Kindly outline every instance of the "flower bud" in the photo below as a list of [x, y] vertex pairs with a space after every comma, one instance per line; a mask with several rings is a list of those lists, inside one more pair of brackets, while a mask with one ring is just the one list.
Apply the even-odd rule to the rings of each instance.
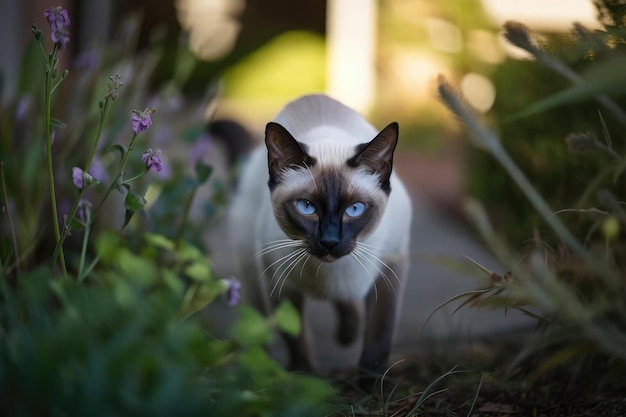
[[504, 35], [507, 40], [512, 44], [533, 54], [538, 50], [537, 46], [531, 37], [530, 31], [528, 27], [521, 23], [513, 21], [507, 21], [504, 25]]
[[565, 140], [569, 150], [572, 152], [582, 152], [587, 151], [594, 150], [598, 148], [596, 139], [594, 135], [590, 133], [582, 133], [579, 132], [575, 133], [571, 133], [566, 136]]

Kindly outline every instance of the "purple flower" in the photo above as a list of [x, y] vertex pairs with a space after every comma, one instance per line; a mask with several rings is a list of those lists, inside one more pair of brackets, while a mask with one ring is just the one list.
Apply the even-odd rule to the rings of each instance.
[[54, 44], [59, 44], [61, 49], [65, 48], [70, 39], [68, 28], [70, 24], [69, 16], [67, 10], [62, 9], [61, 5], [43, 11], [51, 30], [51, 38]]
[[163, 165], [160, 157], [161, 153], [161, 149], [156, 149], [154, 152], [150, 147], [142, 156], [142, 160], [145, 165], [147, 170], [153, 170], [159, 173], [163, 169]]
[[91, 210], [92, 205], [89, 201], [85, 199], [81, 199], [78, 204], [76, 215], [76, 216], [80, 221], [85, 222], [88, 220], [88, 214], [87, 212]]
[[60, 48], [63, 49], [65, 48], [70, 39], [68, 30], [65, 28], [59, 28], [59, 29], [52, 31], [51, 36], [52, 41], [56, 44], [60, 44]]
[[60, 6], [51, 8], [44, 10], [44, 15], [49, 24], [52, 31], [54, 31], [60, 28], [64, 28], [69, 27], [70, 23], [71, 23], [69, 17], [67, 10], [65, 10]]
[[240, 294], [239, 292], [241, 288], [241, 284], [239, 280], [234, 277], [231, 277], [226, 280], [224, 280], [227, 286], [226, 296], [229, 306], [234, 306], [238, 304], [240, 300]]
[[94, 182], [94, 178], [89, 174], [85, 172], [79, 167], [72, 167], [72, 177], [73, 183], [77, 188], [81, 189], [85, 188], [90, 185]]
[[133, 115], [131, 119], [132, 129], [135, 133], [137, 135], [146, 130], [152, 125], [151, 115], [154, 111], [154, 109], [149, 108], [141, 112], [133, 111]]
[[74, 184], [77, 188], [82, 189], [84, 184], [83, 177], [84, 171], [80, 168], [76, 167], [72, 167], [72, 179]]

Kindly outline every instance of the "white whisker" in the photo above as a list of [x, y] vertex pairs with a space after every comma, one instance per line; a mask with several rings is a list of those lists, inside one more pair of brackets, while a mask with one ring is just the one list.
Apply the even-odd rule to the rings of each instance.
[[372, 250], [389, 253], [393, 252], [387, 248], [374, 245], [362, 241], [358, 241], [357, 244], [359, 246]]
[[281, 249], [291, 247], [301, 247], [301, 242], [297, 240], [289, 239], [280, 239], [273, 241], [269, 242], [263, 245], [262, 248], [251, 256], [250, 261], [255, 259], [268, 253]]
[[293, 261], [298, 259], [304, 249], [300, 249], [290, 253], [281, 258], [277, 261], [272, 264], [273, 265], [279, 261], [281, 262], [276, 268], [272, 276], [270, 281], [273, 281], [274, 283], [270, 292], [270, 297], [272, 296], [281, 280], [285, 275], [285, 271], [290, 267], [288, 266], [282, 271], [277, 279], [276, 277], [286, 263], [290, 262], [289, 266]]
[[366, 247], [361, 247], [360, 250], [361, 250], [367, 254], [374, 258], [383, 265], [386, 269], [392, 273], [399, 285], [401, 283], [400, 279], [392, 268], [385, 262], [375, 253], [370, 249]]
[[304, 269], [308, 261], [311, 257], [310, 253], [307, 249], [306, 251], [306, 258], [302, 265], [299, 276], [299, 280], [302, 280], [303, 274]]
[[291, 259], [298, 254], [300, 250], [304, 250], [305, 249], [301, 249], [293, 252], [289, 252], [289, 253], [281, 257], [267, 266], [261, 273], [258, 279], [261, 279], [270, 268], [279, 263], [281, 264], [279, 266], [272, 276], [273, 280], [277, 272], [280, 268], [284, 262], [286, 262]]
[[317, 268], [315, 274], [316, 279], [318, 276], [319, 271], [323, 263], [323, 262], [320, 261]]
[[282, 279], [282, 282], [279, 288], [278, 297], [279, 298], [281, 297], [282, 289], [284, 284], [287, 280], [297, 265], [301, 260], [307, 256], [307, 251], [303, 249], [299, 252], [297, 257], [290, 262], [290, 263], [285, 269], [279, 278], [277, 282], [280, 282]]
[[400, 280], [392, 269], [383, 261], [372, 251], [358, 245], [357, 245], [353, 253], [358, 257], [369, 264], [375, 268], [388, 286], [392, 291], [395, 295], [395, 288], [390, 278], [379, 265], [380, 264], [389, 270], [400, 284]]
[[[358, 250], [357, 246], [348, 256], [352, 261], [358, 263], [366, 272], [369, 271], [368, 267], [363, 263], [362, 259], [365, 259], [364, 255]], [[374, 280], [374, 284], [373, 286], [375, 294], [375, 299], [377, 302], [378, 298], [378, 291], [376, 286], [376, 282]]]

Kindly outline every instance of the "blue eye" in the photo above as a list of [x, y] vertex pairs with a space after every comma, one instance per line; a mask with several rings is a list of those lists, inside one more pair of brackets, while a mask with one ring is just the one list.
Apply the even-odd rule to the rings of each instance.
[[354, 202], [346, 208], [345, 213], [350, 217], [354, 218], [359, 216], [362, 215], [365, 210], [365, 204], [362, 202]]
[[304, 215], [310, 215], [316, 212], [316, 208], [315, 207], [309, 200], [303, 199], [298, 199], [296, 202], [296, 207], [299, 212]]

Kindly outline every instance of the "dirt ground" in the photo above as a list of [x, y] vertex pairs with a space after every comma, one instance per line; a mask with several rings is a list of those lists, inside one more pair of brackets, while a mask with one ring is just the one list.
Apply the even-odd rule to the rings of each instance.
[[336, 388], [343, 403], [338, 405], [337, 416], [418, 416], [447, 417], [467, 416], [482, 417], [597, 417], [602, 416], [611, 417], [626, 416], [626, 374], [595, 380], [596, 375], [583, 375], [573, 379], [560, 370], [532, 383], [520, 374], [506, 368], [519, 348], [518, 342], [501, 345], [497, 354], [485, 346], [455, 356], [441, 355], [432, 352], [408, 357], [392, 366], [383, 381], [383, 389], [378, 385], [366, 391], [358, 384], [359, 378], [357, 371], [324, 374]]

